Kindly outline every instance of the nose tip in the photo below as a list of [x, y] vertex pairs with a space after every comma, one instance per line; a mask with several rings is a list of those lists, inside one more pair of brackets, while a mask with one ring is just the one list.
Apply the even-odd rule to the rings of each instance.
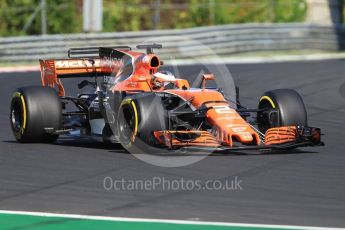
[[242, 143], [246, 143], [245, 144], [253, 142], [253, 140], [254, 140], [252, 135], [250, 134], [252, 133], [246, 132], [241, 132], [243, 133], [238, 133], [231, 135], [234, 137], [240, 142]]

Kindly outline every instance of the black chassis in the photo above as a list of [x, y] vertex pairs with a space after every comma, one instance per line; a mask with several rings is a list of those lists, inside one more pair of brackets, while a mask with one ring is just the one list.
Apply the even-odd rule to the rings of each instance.
[[[118, 137], [113, 132], [110, 126], [116, 125], [116, 121], [109, 121], [107, 117], [107, 108], [110, 108], [116, 118], [116, 112], [121, 102], [125, 97], [133, 95], [138, 96], [143, 96], [149, 93], [137, 92], [130, 94], [124, 92], [120, 94], [110, 94], [106, 96], [104, 92], [100, 91], [93, 93], [84, 93], [80, 94], [76, 97], [61, 97], [63, 108], [63, 126], [61, 130], [55, 130], [54, 132], [60, 134], [70, 134], [74, 131], [80, 131], [80, 136], [87, 137], [92, 137], [89, 120], [95, 118], [104, 118], [105, 124], [102, 135], [98, 137], [105, 142], [113, 142], [118, 143]], [[297, 141], [276, 145], [242, 146], [212, 148], [213, 152], [225, 153], [229, 151], [254, 150], [286, 150], [299, 147], [310, 146], [325, 145], [315, 136], [321, 136], [320, 129], [311, 127], [297, 126], [298, 136]], [[200, 129], [200, 123], [195, 124], [195, 121], [202, 121], [205, 117], [207, 107], [202, 105], [200, 109], [194, 111], [188, 108], [188, 102], [181, 102], [169, 109], [169, 130], [173, 130], [180, 126], [192, 125], [194, 128], [197, 124]], [[227, 99], [230, 106], [235, 107], [237, 112], [258, 132], [262, 142], [264, 139], [264, 134], [259, 131], [256, 127], [261, 122], [268, 122], [270, 117], [274, 117], [279, 120], [279, 111], [275, 109], [250, 109], [241, 105], [238, 99], [239, 91], [237, 87], [236, 92], [237, 98], [236, 102]], [[77, 85], [81, 89], [88, 85], [96, 89], [97, 83], [84, 80]], [[167, 97], [174, 97], [166, 93], [157, 93], [165, 103]], [[70, 101], [77, 110], [67, 111], [66, 106]], [[98, 109], [90, 107], [91, 103], [98, 97]], [[201, 150], [197, 147], [184, 147], [184, 149], [191, 151], [196, 150]], [[188, 117], [194, 119], [194, 124], [189, 124]], [[185, 141], [189, 141], [194, 137], [187, 136]], [[203, 128], [208, 129], [207, 124], [203, 124]], [[181, 115], [188, 119], [180, 119]], [[214, 90], [222, 90], [214, 88]]]

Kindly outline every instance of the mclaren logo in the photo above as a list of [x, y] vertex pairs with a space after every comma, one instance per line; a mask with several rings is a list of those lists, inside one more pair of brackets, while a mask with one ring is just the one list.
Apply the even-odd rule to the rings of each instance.
[[58, 60], [60, 61], [55, 61], [55, 65], [57, 69], [60, 68], [77, 68], [94, 67], [98, 67], [100, 63], [100, 60], [93, 60], [95, 61], [94, 66], [91, 61], [87, 60]]

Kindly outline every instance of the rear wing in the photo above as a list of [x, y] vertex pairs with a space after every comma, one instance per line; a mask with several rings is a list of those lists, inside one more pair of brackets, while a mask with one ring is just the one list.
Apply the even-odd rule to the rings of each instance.
[[68, 57], [71, 58], [99, 58], [100, 50], [100, 49], [104, 48], [108, 48], [118, 50], [131, 50], [131, 47], [127, 46], [115, 46], [111, 47], [94, 47], [76, 48], [70, 48], [68, 51]]
[[68, 50], [68, 59], [50, 59], [44, 60], [40, 59], [41, 79], [43, 86], [48, 86], [54, 88], [56, 85], [58, 88], [58, 92], [60, 96], [65, 96], [65, 91], [60, 78], [81, 77], [93, 77], [99, 74], [102, 76], [111, 74], [112, 72], [111, 66], [107, 65], [101, 65], [101, 59], [100, 54], [101, 50], [106, 48], [120, 51], [123, 50], [129, 51], [132, 49], [128, 46], [115, 46], [111, 47], [96, 47], [76, 48], [72, 48]]

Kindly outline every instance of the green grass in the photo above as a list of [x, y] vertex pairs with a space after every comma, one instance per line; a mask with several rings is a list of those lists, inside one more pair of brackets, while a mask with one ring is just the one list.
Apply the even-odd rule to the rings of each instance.
[[160, 223], [154, 222], [138, 222], [124, 221], [102, 220], [77, 219], [73, 218], [51, 217], [24, 215], [4, 214], [0, 214], [0, 230], [20, 229], [31, 230], [77, 230], [75, 229], [91, 230], [95, 229], [100, 230], [110, 229], [133, 230], [204, 230], [264, 230], [268, 229], [273, 230], [278, 230], [279, 228], [246, 227], [220, 226], [209, 225], [189, 224]]

